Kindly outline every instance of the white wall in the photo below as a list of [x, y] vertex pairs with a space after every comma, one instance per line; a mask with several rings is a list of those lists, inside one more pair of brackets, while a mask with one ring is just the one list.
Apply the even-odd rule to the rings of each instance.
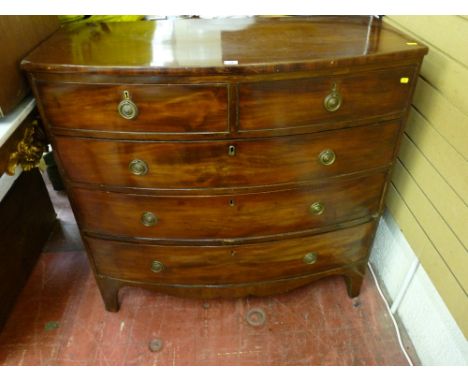
[[468, 365], [468, 343], [421, 265], [417, 261], [417, 259], [388, 210], [382, 218], [380, 222], [372, 251], [370, 261], [377, 274], [380, 284], [386, 292], [390, 306], [404, 287], [404, 281], [410, 277], [411, 268], [415, 271], [399, 305], [396, 313], [410, 337], [423, 365]]

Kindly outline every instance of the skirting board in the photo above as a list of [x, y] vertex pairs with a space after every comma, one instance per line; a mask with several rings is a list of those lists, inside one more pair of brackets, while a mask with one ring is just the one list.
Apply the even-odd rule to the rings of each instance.
[[371, 255], [370, 261], [387, 296], [390, 305], [397, 303], [393, 307], [399, 320], [405, 328], [415, 348], [422, 365], [468, 365], [468, 344], [463, 335], [428, 276], [421, 264], [418, 264], [417, 258], [390, 213], [386, 210], [380, 222]]

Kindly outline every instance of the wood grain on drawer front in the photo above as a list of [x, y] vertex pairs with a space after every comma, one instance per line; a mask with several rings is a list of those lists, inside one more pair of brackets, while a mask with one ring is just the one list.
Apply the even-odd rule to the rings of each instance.
[[[97, 273], [115, 278], [147, 282], [182, 284], [223, 284], [264, 281], [308, 274], [347, 265], [366, 258], [368, 245], [371, 239], [374, 222], [350, 228], [313, 236], [261, 243], [232, 246], [168, 246], [150, 245], [104, 240], [89, 237], [85, 238], [97, 268]], [[317, 261], [313, 264], [305, 264], [304, 256], [312, 252], [317, 255]], [[157, 274], [151, 270], [152, 261], [159, 261], [165, 268]]]
[[[414, 67], [405, 67], [332, 77], [322, 77], [248, 83], [241, 83], [239, 87], [239, 130], [258, 130], [291, 127], [295, 127], [333, 122], [362, 120], [394, 113], [402, 112], [408, 104], [410, 92], [415, 71]], [[331, 91], [334, 83], [343, 100], [340, 108], [333, 112], [327, 111], [324, 106], [324, 99]], [[400, 78], [407, 78], [407, 82], [401, 83]]]
[[[282, 233], [302, 231], [365, 217], [378, 212], [380, 200], [386, 173], [371, 175], [346, 181], [335, 182], [319, 187], [309, 187], [262, 193], [209, 196], [156, 196], [134, 195], [77, 188], [72, 189], [72, 196], [76, 206], [81, 229], [109, 235], [166, 239], [192, 239], [237, 238], [273, 235]], [[141, 223], [141, 217], [144, 212], [152, 212], [157, 218], [157, 223], [149, 228]], [[320, 203], [324, 208], [320, 214], [313, 214], [310, 207], [313, 203]]]
[[[392, 159], [400, 125], [399, 121], [383, 124], [343, 129], [331, 132], [266, 139], [244, 140], [225, 140], [188, 142], [120, 141], [84, 139], [56, 136], [55, 145], [68, 178], [73, 181], [109, 185], [167, 189], [258, 186], [293, 183], [371, 169], [389, 165]], [[129, 163], [136, 158], [145, 161], [149, 168], [147, 174], [142, 176], [132, 175], [129, 170]], [[324, 166], [319, 162], [319, 154], [326, 149], [332, 149], [336, 155], [336, 160], [332, 165]], [[235, 156], [228, 155], [229, 145], [235, 145]]]
[[[64, 128], [113, 131], [136, 132], [156, 132], [179, 133], [202, 132], [228, 132], [228, 98], [227, 85], [188, 85], [156, 84], [147, 85], [131, 84], [114, 85], [110, 84], [92, 84], [52, 83], [38, 82], [37, 88], [48, 122], [51, 126]], [[118, 105], [123, 100], [123, 91], [128, 91], [132, 102], [136, 103], [138, 110], [138, 114], [136, 118], [128, 120], [120, 116], [118, 112]]]

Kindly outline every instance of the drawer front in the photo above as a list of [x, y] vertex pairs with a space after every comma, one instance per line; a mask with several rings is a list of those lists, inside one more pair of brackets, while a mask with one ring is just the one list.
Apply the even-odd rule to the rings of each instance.
[[368, 253], [368, 248], [372, 235], [374, 222], [342, 230], [313, 236], [262, 243], [231, 246], [165, 246], [138, 244], [104, 240], [89, 237], [85, 238], [99, 274], [121, 279], [159, 283], [184, 284], [220, 284], [255, 282], [304, 275], [347, 265], [366, 258]]
[[[138, 142], [84, 139], [65, 137], [56, 137], [55, 146], [67, 176], [72, 181], [107, 185], [167, 189], [258, 186], [293, 183], [361, 171], [389, 165], [392, 159], [400, 125], [398, 121], [384, 124], [358, 127], [323, 133], [265, 139], [200, 142]], [[147, 171], [140, 171], [141, 175], [133, 175], [128, 167], [135, 159], [146, 162]], [[328, 148], [334, 151], [336, 159], [330, 164], [324, 166], [319, 159]]]
[[231, 238], [274, 235], [289, 232], [297, 232], [365, 217], [378, 212], [381, 195], [385, 180], [385, 172], [371, 176], [333, 183], [319, 188], [302, 188], [262, 193], [213, 196], [153, 196], [135, 195], [75, 188], [72, 192], [73, 201], [78, 208], [77, 215], [82, 229], [110, 235], [166, 239], [198, 239]]
[[[259, 130], [289, 127], [296, 127], [333, 122], [344, 122], [365, 119], [401, 112], [408, 106], [410, 90], [415, 73], [415, 67], [403, 67], [344, 76], [311, 78], [288, 80], [248, 83], [239, 84], [239, 130]], [[331, 110], [326, 110], [325, 101]]]
[[[228, 132], [228, 97], [227, 86], [223, 85], [134, 85], [130, 84], [125, 85], [72, 84], [62, 83], [38, 83], [38, 89], [48, 122], [51, 126], [64, 128], [94, 130], [133, 132], [189, 133], [198, 132]], [[124, 112], [130, 110], [135, 106], [124, 106], [123, 101], [131, 101], [136, 107], [137, 112], [135, 117], [131, 119], [126, 119], [119, 114], [119, 104]]]

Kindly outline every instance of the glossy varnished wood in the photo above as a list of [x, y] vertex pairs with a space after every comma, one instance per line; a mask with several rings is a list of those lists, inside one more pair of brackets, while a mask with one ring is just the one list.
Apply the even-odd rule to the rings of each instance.
[[412, 40], [388, 26], [382, 26], [378, 19], [367, 17], [307, 17], [273, 18], [252, 17], [251, 18], [207, 20], [178, 20], [132, 23], [103, 23], [65, 26], [48, 41], [23, 60], [22, 67], [32, 71], [71, 73], [129, 74], [178, 75], [248, 74], [304, 71], [377, 63], [386, 63], [390, 60], [419, 59], [428, 51], [423, 45], [406, 45]]
[[[372, 176], [332, 183], [327, 185], [249, 194], [183, 196], [179, 195], [165, 196], [153, 196], [137, 195], [73, 188], [71, 195], [77, 210], [77, 216], [84, 231], [124, 237], [167, 239], [205, 239], [239, 238], [275, 235], [292, 232], [305, 231], [370, 216], [379, 212], [380, 195], [384, 185], [386, 174], [380, 173]], [[158, 220], [154, 226], [148, 227], [141, 224], [141, 215], [147, 211], [154, 213]], [[321, 202], [325, 209], [318, 215], [311, 213], [310, 205]]]
[[[36, 87], [45, 108], [48, 122], [52, 128], [62, 128], [92, 131], [140, 132], [151, 133], [229, 133], [228, 108], [229, 104], [227, 84], [202, 85], [198, 84], [128, 84], [50, 83], [38, 81]], [[337, 123], [372, 120], [377, 117], [400, 114], [406, 109], [415, 67], [407, 67], [386, 69], [349, 75], [240, 83], [238, 93], [239, 102], [237, 118], [232, 118], [240, 131], [297, 128], [332, 122]], [[118, 113], [117, 108], [124, 91], [128, 91], [132, 100], [138, 107], [138, 116], [131, 120], [124, 119]], [[340, 108], [335, 112], [328, 112], [322, 103], [335, 85], [343, 100]], [[294, 93], [294, 102], [290, 101]]]
[[[404, 67], [379, 70], [351, 75], [346, 75], [325, 77], [243, 83], [239, 84], [239, 130], [257, 130], [282, 129], [290, 127], [299, 127], [308, 125], [358, 120], [364, 120], [404, 111], [408, 105], [411, 83], [417, 79], [414, 75], [415, 67]], [[333, 112], [326, 110], [324, 106], [324, 99], [332, 90], [334, 85], [342, 98], [342, 103], [339, 109]], [[404, 77], [407, 82], [401, 83]]]
[[[367, 255], [366, 246], [370, 239], [374, 222], [334, 232], [330, 232], [308, 237], [232, 246], [164, 246], [127, 243], [86, 237], [87, 243], [94, 255], [94, 259], [98, 273], [118, 279], [157, 283], [167, 283], [187, 285], [217, 285], [265, 281], [305, 275], [351, 264], [365, 259]], [[317, 254], [317, 261], [313, 264], [306, 264], [303, 257], [311, 252]], [[165, 268], [158, 273], [152, 272], [151, 265], [154, 260], [161, 262]]]
[[[345, 276], [350, 297], [358, 295], [376, 226], [423, 55], [427, 48], [370, 17], [258, 17], [220, 20], [183, 20], [133, 23], [77, 25], [65, 27], [22, 62], [29, 76], [75, 211], [107, 310], [115, 311], [119, 308], [118, 291], [122, 285], [140, 286], [182, 296], [199, 297], [232, 297], [281, 293], [334, 273]], [[118, 115], [117, 106], [125, 89], [139, 108], [139, 117], [128, 121]], [[332, 112], [325, 110], [323, 102], [334, 86], [342, 98], [341, 108]], [[132, 175], [128, 165], [135, 159], [145, 161], [149, 170], [143, 175]], [[144, 227], [139, 220], [145, 210], [154, 213], [158, 220], [154, 226]], [[333, 150], [337, 159], [328, 166], [320, 162], [319, 155], [326, 149]], [[316, 264], [305, 264], [302, 257], [311, 250], [319, 253]], [[310, 214], [310, 204], [321, 201], [325, 208], [321, 215]], [[156, 273], [150, 270], [152, 260], [164, 262], [164, 270]]]
[[119, 292], [121, 288], [127, 286], [143, 288], [184, 298], [212, 299], [215, 298], [238, 298], [248, 296], [266, 296], [282, 294], [311, 283], [322, 278], [330, 276], [339, 275], [344, 276], [344, 280], [346, 284], [349, 298], [353, 298], [358, 296], [367, 264], [367, 260], [363, 260], [362, 262], [353, 264], [349, 266], [343, 266], [320, 272], [310, 273], [302, 276], [257, 282], [221, 285], [189, 285], [166, 283], [168, 284], [161, 284], [118, 279], [97, 274], [96, 278], [106, 310], [110, 312], [117, 312], [120, 308]]
[[[273, 184], [287, 184], [340, 175], [389, 166], [393, 157], [395, 146], [400, 128], [400, 122], [391, 122], [381, 125], [374, 125], [351, 128], [332, 132], [267, 139], [245, 140], [228, 140], [185, 142], [138, 142], [111, 140], [80, 139], [55, 136], [55, 145], [67, 176], [71, 181], [107, 185], [167, 189], [263, 186]], [[148, 173], [143, 176], [132, 175], [127, 168], [133, 159], [139, 159], [148, 163]], [[324, 166], [319, 162], [319, 154], [326, 149], [333, 149], [336, 155], [336, 161], [332, 165]], [[235, 156], [228, 155], [229, 145], [235, 146]]]
[[[188, 133], [199, 132], [228, 132], [228, 91], [226, 85], [149, 85], [127, 84], [113, 85], [97, 84], [37, 83], [38, 92], [44, 105], [48, 122], [51, 126], [75, 129], [144, 132]], [[120, 116], [118, 112], [118, 105], [123, 100], [123, 91], [128, 91], [131, 99], [138, 107], [138, 115], [133, 119], [129, 120]]]

